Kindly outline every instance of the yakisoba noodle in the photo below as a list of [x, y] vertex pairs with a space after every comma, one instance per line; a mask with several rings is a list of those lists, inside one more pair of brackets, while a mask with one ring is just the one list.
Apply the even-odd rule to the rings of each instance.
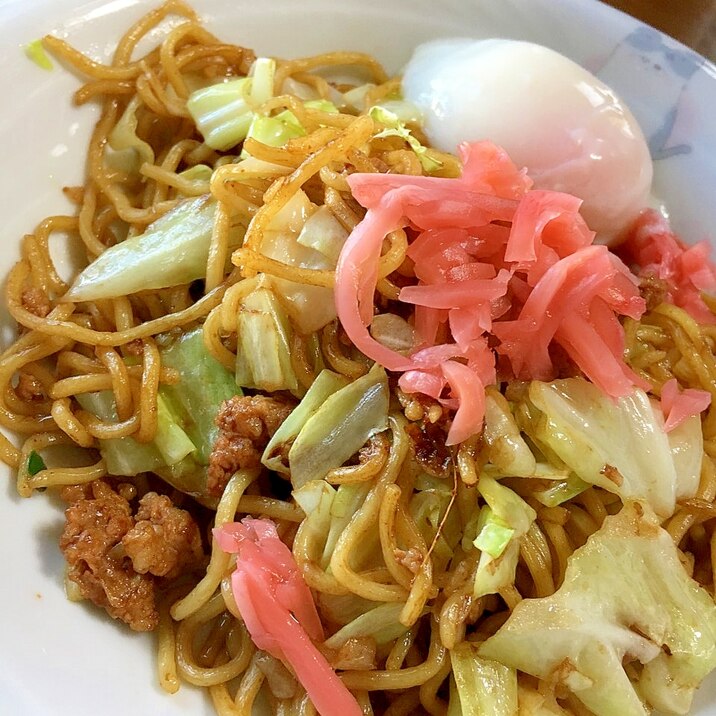
[[[44, 46], [86, 80], [73, 97], [78, 104], [99, 100], [102, 112], [89, 142], [86, 185], [65, 190], [76, 206], [76, 216], [50, 216], [22, 241], [22, 257], [8, 275], [6, 305], [20, 327], [19, 337], [3, 354], [0, 363], [0, 424], [23, 439], [20, 449], [0, 437], [0, 457], [17, 472], [17, 492], [29, 497], [35, 490], [87, 483], [108, 475], [103, 458], [81, 467], [53, 467], [29, 474], [30, 454], [71, 445], [96, 449], [98, 440], [130, 436], [145, 444], [156, 435], [158, 386], [177, 384], [178, 372], [162, 365], [157, 336], [202, 324], [206, 348], [226, 369], [234, 370], [236, 315], [253, 276], [263, 274], [316, 287], [333, 288], [335, 272], [288, 265], [260, 253], [261, 241], [272, 220], [300, 189], [316, 204], [325, 204], [348, 232], [356, 226], [365, 212], [352, 198], [346, 179], [349, 166], [361, 172], [423, 173], [420, 163], [401, 137], [373, 139], [376, 129], [373, 118], [309, 108], [294, 95], [281, 94], [254, 110], [261, 113], [290, 108], [307, 132], [282, 147], [269, 147], [249, 137], [244, 144], [252, 156], [273, 166], [261, 172], [242, 172], [229, 156], [204, 145], [186, 109], [189, 76], [245, 76], [254, 58], [252, 51], [223, 43], [201, 27], [194, 11], [172, 0], [142, 18], [121, 38], [111, 65], [98, 64], [57, 38], [45, 37]], [[273, 518], [315, 596], [329, 630], [325, 651], [339, 661], [340, 675], [367, 714], [445, 714], [451, 650], [470, 632], [480, 640], [494, 633], [523, 598], [549, 596], [562, 583], [569, 555], [622, 506], [618, 497], [593, 486], [560, 506], [546, 507], [531, 496], [543, 484], [526, 480], [505, 480], [536, 510], [537, 518], [523, 538], [515, 582], [495, 595], [474, 599], [472, 587], [480, 553], [457, 544], [451, 557], [438, 549], [442, 530], [450, 519], [463, 532], [475, 505], [474, 489], [483, 463], [481, 442], [473, 438], [454, 449], [446, 483], [451, 494], [435, 534], [427, 536], [406, 507], [421, 469], [412, 451], [406, 425], [427, 415], [440, 419], [441, 408], [402, 395], [402, 405], [393, 400], [388, 431], [372, 437], [359, 462], [332, 470], [325, 478], [331, 485], [356, 485], [357, 508], [326, 557], [324, 545], [293, 500], [260, 492], [259, 470], [241, 470], [231, 477], [216, 507], [216, 528], [248, 514]], [[277, 714], [312, 714], [313, 706], [283, 664], [255, 649], [235, 604], [229, 583], [230, 557], [213, 544], [203, 575], [186, 574], [160, 596], [158, 636], [158, 675], [162, 687], [173, 694], [183, 681], [207, 688], [219, 715], [246, 714], [267, 684]], [[189, 284], [75, 305], [58, 300], [69, 288], [57, 273], [48, 248], [54, 234], [68, 232], [82, 245], [90, 262], [116, 241], [112, 229], [120, 222], [132, 237], [188, 197], [209, 194], [217, 201], [202, 296]], [[628, 362], [659, 390], [669, 379], [716, 394], [716, 329], [696, 323], [684, 310], [662, 303], [638, 321], [626, 320]], [[716, 516], [716, 413], [712, 408], [704, 418], [704, 463], [697, 496], [681, 502], [666, 526], [683, 553], [687, 568], [703, 585], [714, 586], [716, 534], [707, 522]], [[312, 354], [318, 350], [326, 366], [352, 381], [368, 372], [369, 362], [349, 346], [335, 320], [320, 331], [317, 342], [295, 332], [290, 358], [304, 393], [317, 376]], [[395, 617], [407, 630], [377, 651], [356, 638], [342, 651], [334, 615], [342, 598], [352, 595], [377, 604], [396, 605]], [[278, 64], [275, 87], [292, 78], [328, 98], [332, 86], [313, 70], [353, 64], [373, 81], [368, 104], [390, 95], [397, 87], [373, 58], [356, 53], [338, 52]], [[105, 150], [109, 135], [128, 109], [137, 116], [137, 135], [146, 138], [147, 151], [139, 175], [130, 175], [107, 164]], [[396, 300], [402, 280], [411, 275], [406, 231], [396, 230], [387, 237], [377, 271], [378, 302]], [[111, 390], [116, 407], [116, 421], [103, 420], [78, 407], [76, 395]], [[135, 60], [136, 45], [169, 15], [183, 19], [150, 54]], [[202, 163], [212, 166], [211, 180], [186, 179], [179, 170]], [[455, 157], [432, 153], [443, 162], [438, 174], [454, 177], [459, 171]], [[241, 249], [230, 247], [230, 228], [238, 222], [248, 227]], [[406, 544], [421, 558], [412, 570], [398, 557]], [[578, 715], [587, 711], [572, 695], [562, 703]], [[365, 551], [377, 531], [377, 552], [367, 558]], [[526, 686], [549, 690], [549, 686], [521, 676]], [[136, 479], [137, 492], [147, 491], [145, 481]]]

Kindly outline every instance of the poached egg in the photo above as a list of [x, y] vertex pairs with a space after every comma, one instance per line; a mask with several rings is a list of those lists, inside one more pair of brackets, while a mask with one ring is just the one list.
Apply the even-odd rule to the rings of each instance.
[[580, 211], [600, 242], [617, 243], [649, 200], [653, 169], [647, 144], [635, 117], [614, 91], [581, 66], [553, 50], [533, 43], [500, 39], [481, 40], [455, 39], [429, 42], [418, 47], [405, 68], [402, 83], [404, 97], [418, 106], [423, 113], [424, 129], [431, 144], [442, 151], [454, 152], [462, 141], [489, 140], [503, 147], [517, 166], [526, 168], [536, 187], [570, 193], [584, 200]]

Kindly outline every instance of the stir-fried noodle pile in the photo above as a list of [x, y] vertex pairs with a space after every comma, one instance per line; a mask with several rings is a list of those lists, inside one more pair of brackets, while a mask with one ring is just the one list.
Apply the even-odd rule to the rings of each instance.
[[[111, 64], [99, 65], [57, 38], [44, 38], [49, 52], [85, 79], [73, 97], [78, 105], [97, 101], [102, 110], [88, 147], [86, 184], [64, 190], [77, 212], [48, 218], [22, 240], [22, 252], [6, 283], [7, 306], [19, 327], [17, 340], [3, 353], [1, 364], [0, 424], [23, 439], [19, 449], [2, 436], [2, 459], [16, 471], [19, 495], [61, 487], [70, 503], [102, 495], [102, 482], [132, 505], [149, 492], [160, 492], [192, 515], [202, 532], [200, 554], [155, 578], [160, 682], [171, 693], [184, 681], [208, 688], [219, 714], [247, 713], [256, 698], [267, 698], [276, 714], [314, 714], [312, 705], [285, 665], [255, 648], [236, 607], [229, 581], [231, 558], [212, 543], [209, 530], [251, 514], [275, 521], [316, 601], [327, 637], [320, 649], [368, 714], [446, 714], [452, 650], [464, 641], [479, 642], [495, 633], [521, 599], [552, 595], [562, 582], [569, 558], [622, 504], [618, 496], [593, 485], [550, 507], [535, 497], [549, 486], [545, 479], [508, 477], [502, 480], [537, 513], [521, 540], [515, 579], [496, 593], [474, 598], [474, 581], [481, 553], [474, 545], [478, 477], [500, 446], [479, 436], [452, 447], [444, 445], [450, 413], [436, 401], [403, 394], [390, 378], [389, 428], [370, 437], [361, 451], [325, 477], [342, 501], [343, 517], [305, 516], [286, 481], [256, 463], [217, 478], [218, 489], [198, 495], [202, 506], [153, 475], [115, 476], [97, 450], [101, 441], [131, 437], [142, 446], [151, 443], [161, 428], [157, 399], [162, 386], [177, 386], [181, 371], [163, 362], [163, 350], [177, 335], [201, 327], [205, 349], [229, 372], [235, 372], [239, 347], [236, 318], [263, 276], [331, 290], [335, 271], [283, 262], [262, 252], [262, 244], [282, 210], [302, 191], [314, 205], [327, 207], [347, 234], [366, 212], [353, 198], [346, 179], [350, 172], [424, 174], [423, 165], [403, 136], [381, 136], [372, 116], [349, 109], [336, 112], [284, 91], [292, 83], [307, 86], [319, 97], [331, 101], [338, 85], [326, 79], [331, 68], [348, 66], [370, 84], [367, 107], [393, 95], [398, 86], [372, 57], [346, 51], [277, 63], [272, 97], [251, 110], [265, 116], [289, 109], [306, 132], [275, 148], [250, 137], [240, 146], [224, 152], [207, 147], [187, 109], [187, 97], [200, 86], [247, 74], [255, 58], [253, 51], [221, 42], [201, 26], [193, 10], [172, 0], [142, 18], [121, 38]], [[204, 275], [168, 287], [71, 302], [63, 299], [69, 288], [53, 264], [49, 247], [56, 235], [70, 234], [90, 264], [121, 239], [142, 235], [150, 224], [190, 199], [199, 213], [209, 196], [215, 204]], [[625, 325], [628, 364], [654, 386], [654, 396], [669, 379], [716, 395], [715, 328], [697, 324], [684, 310], [663, 303]], [[690, 574], [712, 592], [716, 477], [716, 413], [712, 407], [703, 419], [704, 457], [697, 495], [682, 501], [665, 524]], [[313, 332], [287, 331], [295, 387], [273, 395], [290, 408], [302, 398], [324, 366], [350, 382], [368, 374], [371, 362], [354, 349], [335, 318]], [[386, 238], [377, 271], [376, 311], [396, 313], [399, 289], [414, 281], [406, 231], [397, 229]], [[135, 60], [135, 46], [169, 16], [181, 18], [158, 48]], [[140, 160], [133, 168], [108, 151], [121, 129], [133, 136]], [[524, 398], [525, 385], [515, 382], [487, 390], [495, 404], [515, 406]], [[81, 403], [82, 395], [111, 392], [114, 413], [100, 417]], [[458, 176], [458, 159], [428, 149], [440, 166], [433, 175]], [[553, 696], [574, 713], [587, 711], [571, 693], [559, 689]], [[520, 674], [520, 687], [548, 693], [554, 686]], [[242, 149], [257, 161], [252, 171], [236, 161]], [[375, 623], [357, 627], [355, 619], [368, 612]], [[122, 611], [108, 594], [103, 605]]]

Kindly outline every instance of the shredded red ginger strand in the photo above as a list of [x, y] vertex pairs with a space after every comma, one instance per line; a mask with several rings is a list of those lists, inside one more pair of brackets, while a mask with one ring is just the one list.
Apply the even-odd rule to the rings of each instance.
[[214, 537], [223, 552], [237, 555], [235, 570], [232, 575], [232, 592], [238, 609], [255, 645], [281, 661], [293, 671], [321, 716], [361, 716], [362, 710], [350, 691], [345, 687], [315, 644], [324, 641], [323, 628], [310, 590], [301, 576], [290, 549], [281, 541], [274, 523], [267, 519], [244, 518], [240, 523], [229, 523], [213, 530]]
[[694, 389], [679, 390], [677, 379], [673, 378], [662, 385], [661, 396], [661, 407], [665, 418], [664, 429], [667, 433], [676, 428], [692, 416], [697, 415], [708, 408], [711, 402], [711, 395], [706, 391]]
[[709, 261], [710, 245], [706, 240], [690, 246], [685, 245], [671, 229], [667, 220], [655, 210], [649, 209], [641, 214], [624, 246], [618, 248], [626, 260], [639, 266], [639, 276], [653, 276], [663, 281], [667, 290], [665, 300], [684, 309], [697, 321], [704, 324], [716, 324], [716, 316], [709, 310], [702, 297], [702, 292], [714, 292], [716, 288], [716, 267]]
[[[348, 180], [354, 197], [368, 212], [346, 241], [337, 266], [335, 296], [338, 315], [347, 335], [360, 351], [389, 370], [401, 373], [399, 384], [403, 392], [425, 394], [456, 410], [446, 444], [455, 445], [480, 431], [484, 416], [484, 389], [500, 377], [527, 380], [551, 380], [556, 374], [549, 348], [557, 343], [590, 381], [614, 398], [651, 386], [628, 367], [623, 358], [625, 341], [620, 315], [639, 319], [647, 308], [639, 292], [639, 278], [608, 247], [593, 244], [595, 236], [579, 213], [581, 200], [565, 193], [532, 189], [532, 180], [514, 165], [504, 150], [488, 141], [461, 145], [459, 153], [464, 168], [460, 178], [355, 173]], [[703, 243], [687, 249], [671, 232], [667, 224], [646, 211], [627, 246], [637, 263], [668, 282], [672, 291], [666, 298], [685, 308], [700, 321], [715, 322], [699, 293], [716, 287], [716, 271], [705, 262], [709, 247]], [[412, 238], [408, 251], [418, 283], [401, 289], [399, 300], [414, 306], [413, 323], [420, 345], [407, 357], [379, 343], [370, 334], [379, 259], [385, 237], [392, 231], [407, 227]], [[678, 403], [694, 411], [702, 404], [703, 400]]]

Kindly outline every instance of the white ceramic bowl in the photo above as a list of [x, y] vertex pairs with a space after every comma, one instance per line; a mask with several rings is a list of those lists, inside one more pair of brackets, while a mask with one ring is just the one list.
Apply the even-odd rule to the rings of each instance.
[[[210, 29], [226, 40], [254, 47], [260, 53], [290, 57], [338, 48], [374, 52], [390, 70], [398, 71], [417, 43], [440, 36], [504, 37], [534, 41], [556, 49], [595, 72], [628, 102], [650, 141], [656, 168], [655, 193], [668, 209], [675, 227], [689, 240], [708, 238], [716, 223], [716, 67], [652, 29], [593, 0], [301, 0], [193, 0]], [[93, 608], [66, 602], [62, 586], [63, 565], [56, 542], [62, 527], [61, 507], [40, 496], [24, 501], [16, 496], [8, 471], [0, 468], [7, 477], [0, 499], [0, 713], [15, 716], [125, 716], [129, 713], [163, 715], [214, 713], [201, 694], [184, 686], [176, 696], [164, 695], [155, 684], [152, 636], [132, 634]], [[85, 142], [95, 115], [93, 108], [73, 109], [69, 98], [78, 81], [60, 68], [47, 73], [26, 60], [21, 46], [48, 32], [60, 35], [98, 59], [107, 58], [119, 35], [154, 3], [141, 0], [0, 0], [0, 136], [3, 150], [0, 171], [0, 206], [2, 246], [0, 270], [3, 276], [17, 256], [19, 239], [44, 216], [68, 210], [60, 187], [82, 182]], [[716, 716], [716, 678], [699, 691], [695, 714]], [[8, 337], [9, 321], [4, 310], [0, 324]]]

